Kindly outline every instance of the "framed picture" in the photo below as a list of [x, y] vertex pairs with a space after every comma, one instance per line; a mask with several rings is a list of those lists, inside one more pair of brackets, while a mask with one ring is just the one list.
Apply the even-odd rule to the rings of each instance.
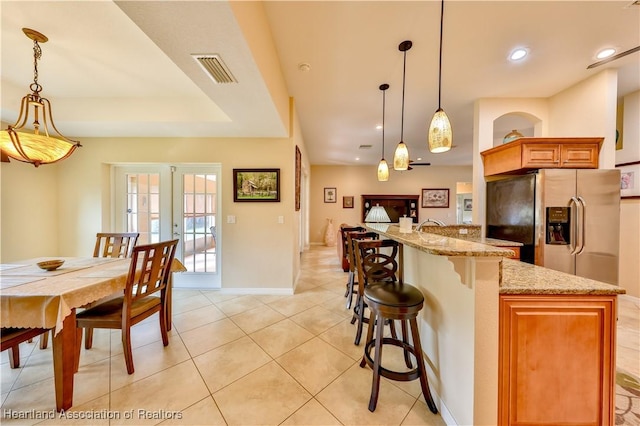
[[336, 203], [337, 197], [337, 191], [335, 187], [325, 187], [324, 190], [324, 202], [327, 203]]
[[616, 165], [616, 168], [621, 171], [620, 182], [620, 192], [621, 198], [640, 198], [640, 160], [635, 162], [627, 163]]
[[449, 208], [449, 188], [446, 189], [422, 189], [422, 208]]
[[280, 169], [233, 169], [233, 180], [234, 202], [280, 202]]
[[295, 151], [295, 210], [298, 211], [300, 210], [300, 195], [301, 173], [301, 152], [298, 146], [296, 144]]
[[354, 197], [352, 196], [343, 196], [343, 208], [353, 208], [354, 206]]
[[472, 211], [472, 200], [470, 199], [463, 199], [463, 210], [466, 211]]

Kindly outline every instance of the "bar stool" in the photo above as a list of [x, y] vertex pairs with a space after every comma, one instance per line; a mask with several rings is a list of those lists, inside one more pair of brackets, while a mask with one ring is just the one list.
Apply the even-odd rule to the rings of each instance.
[[[341, 252], [341, 265], [344, 272], [349, 272], [350, 268], [348, 256], [347, 239], [346, 233], [351, 232], [363, 232], [367, 230], [360, 226], [350, 226], [345, 223], [341, 224], [339, 229], [341, 240], [340, 245], [338, 246]], [[345, 293], [345, 297], [347, 297], [348, 293]]]
[[[429, 408], [436, 415], [438, 411], [430, 392], [426, 371], [423, 358], [418, 326], [416, 319], [424, 304], [424, 296], [416, 287], [403, 283], [400, 270], [400, 279], [386, 282], [372, 282], [364, 288], [364, 299], [370, 310], [369, 324], [364, 352], [360, 367], [370, 366], [373, 370], [372, 388], [368, 409], [373, 412], [377, 404], [381, 376], [398, 381], [411, 381], [419, 378], [425, 400]], [[403, 349], [407, 367], [412, 370], [402, 372], [390, 370], [381, 365], [383, 345], [394, 345]], [[393, 325], [393, 321], [400, 321], [402, 326], [402, 340], [396, 336], [384, 337], [384, 330], [381, 325], [389, 321]], [[376, 262], [379, 255], [369, 254], [363, 260], [363, 267], [372, 262]], [[409, 357], [409, 353], [413, 354], [417, 365], [413, 368]], [[400, 265], [402, 258], [402, 245], [399, 245]], [[408, 338], [407, 327], [411, 332], [411, 343]], [[374, 348], [374, 357], [370, 355]]]
[[[349, 295], [347, 298], [346, 308], [350, 310], [354, 294], [358, 295], [358, 287], [355, 286], [358, 284], [355, 277], [357, 271], [355, 249], [355, 240], [375, 240], [379, 239], [379, 234], [375, 232], [367, 232], [361, 227], [362, 231], [351, 231], [345, 233], [347, 256], [349, 264], [349, 275], [347, 285], [347, 294]], [[351, 321], [352, 325], [356, 320], [356, 316], [355, 314], [356, 308], [354, 308], [354, 316]], [[358, 299], [356, 302], [356, 307], [357, 305]]]

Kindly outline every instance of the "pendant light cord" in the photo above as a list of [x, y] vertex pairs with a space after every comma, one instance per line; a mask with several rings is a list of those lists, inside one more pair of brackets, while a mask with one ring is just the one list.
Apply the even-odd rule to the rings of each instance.
[[383, 112], [382, 117], [383, 115], [382, 128], [382, 159], [384, 159], [384, 153], [385, 133], [385, 113], [386, 93], [386, 89], [383, 89]]
[[442, 56], [443, 34], [443, 27], [444, 5], [444, 0], [442, 0], [441, 3], [440, 31], [439, 62], [439, 76], [438, 99], [438, 109], [441, 109], [441, 91], [442, 69]]
[[403, 136], [404, 124], [404, 117], [405, 95], [405, 89], [406, 67], [406, 50], [404, 50], [403, 73], [402, 99], [401, 123], [401, 136], [400, 141], [403, 142], [404, 140]]

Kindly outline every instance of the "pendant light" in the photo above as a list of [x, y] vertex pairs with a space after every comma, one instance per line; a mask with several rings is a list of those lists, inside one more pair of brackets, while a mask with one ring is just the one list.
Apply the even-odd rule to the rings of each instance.
[[404, 118], [405, 89], [406, 67], [406, 51], [412, 47], [412, 42], [407, 40], [400, 43], [399, 48], [400, 51], [404, 52], [403, 80], [402, 93], [402, 103], [401, 126], [401, 139], [395, 151], [394, 158], [394, 169], [400, 171], [408, 170], [409, 166], [409, 156], [408, 149], [403, 140]]
[[442, 51], [443, 29], [444, 0], [441, 0], [440, 36], [439, 69], [438, 94], [438, 107], [432, 119], [428, 133], [428, 141], [430, 153], [442, 153], [451, 149], [452, 143], [452, 128], [448, 116], [441, 107], [441, 92], [442, 70]]
[[384, 150], [385, 128], [385, 111], [386, 91], [390, 86], [387, 84], [383, 84], [378, 87], [382, 91], [383, 97], [382, 130], [382, 157], [380, 161], [378, 166], [377, 175], [378, 181], [388, 181], [389, 177], [389, 170], [388, 165], [384, 157]]
[[[49, 100], [40, 96], [43, 87], [38, 83], [38, 73], [37, 62], [41, 57], [42, 52], [39, 43], [47, 42], [48, 38], [37, 31], [27, 28], [23, 28], [24, 34], [34, 42], [34, 80], [30, 87], [31, 93], [22, 98], [20, 110], [18, 119], [14, 125], [9, 125], [6, 130], [0, 131], [0, 147], [2, 162], [9, 162], [9, 158], [32, 164], [36, 167], [42, 164], [54, 163], [70, 156], [76, 148], [81, 146], [79, 142], [68, 139], [59, 132], [54, 123]], [[31, 110], [34, 114], [32, 123], [33, 129], [25, 129]], [[56, 132], [56, 136], [50, 135], [49, 126]]]

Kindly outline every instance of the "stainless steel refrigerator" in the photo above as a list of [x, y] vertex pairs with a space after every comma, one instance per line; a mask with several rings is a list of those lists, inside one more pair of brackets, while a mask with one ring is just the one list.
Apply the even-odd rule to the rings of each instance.
[[530, 174], [487, 182], [486, 228], [488, 237], [523, 243], [520, 260], [552, 269], [612, 284], [618, 285], [618, 276], [620, 200], [620, 170], [582, 169], [542, 169]]

